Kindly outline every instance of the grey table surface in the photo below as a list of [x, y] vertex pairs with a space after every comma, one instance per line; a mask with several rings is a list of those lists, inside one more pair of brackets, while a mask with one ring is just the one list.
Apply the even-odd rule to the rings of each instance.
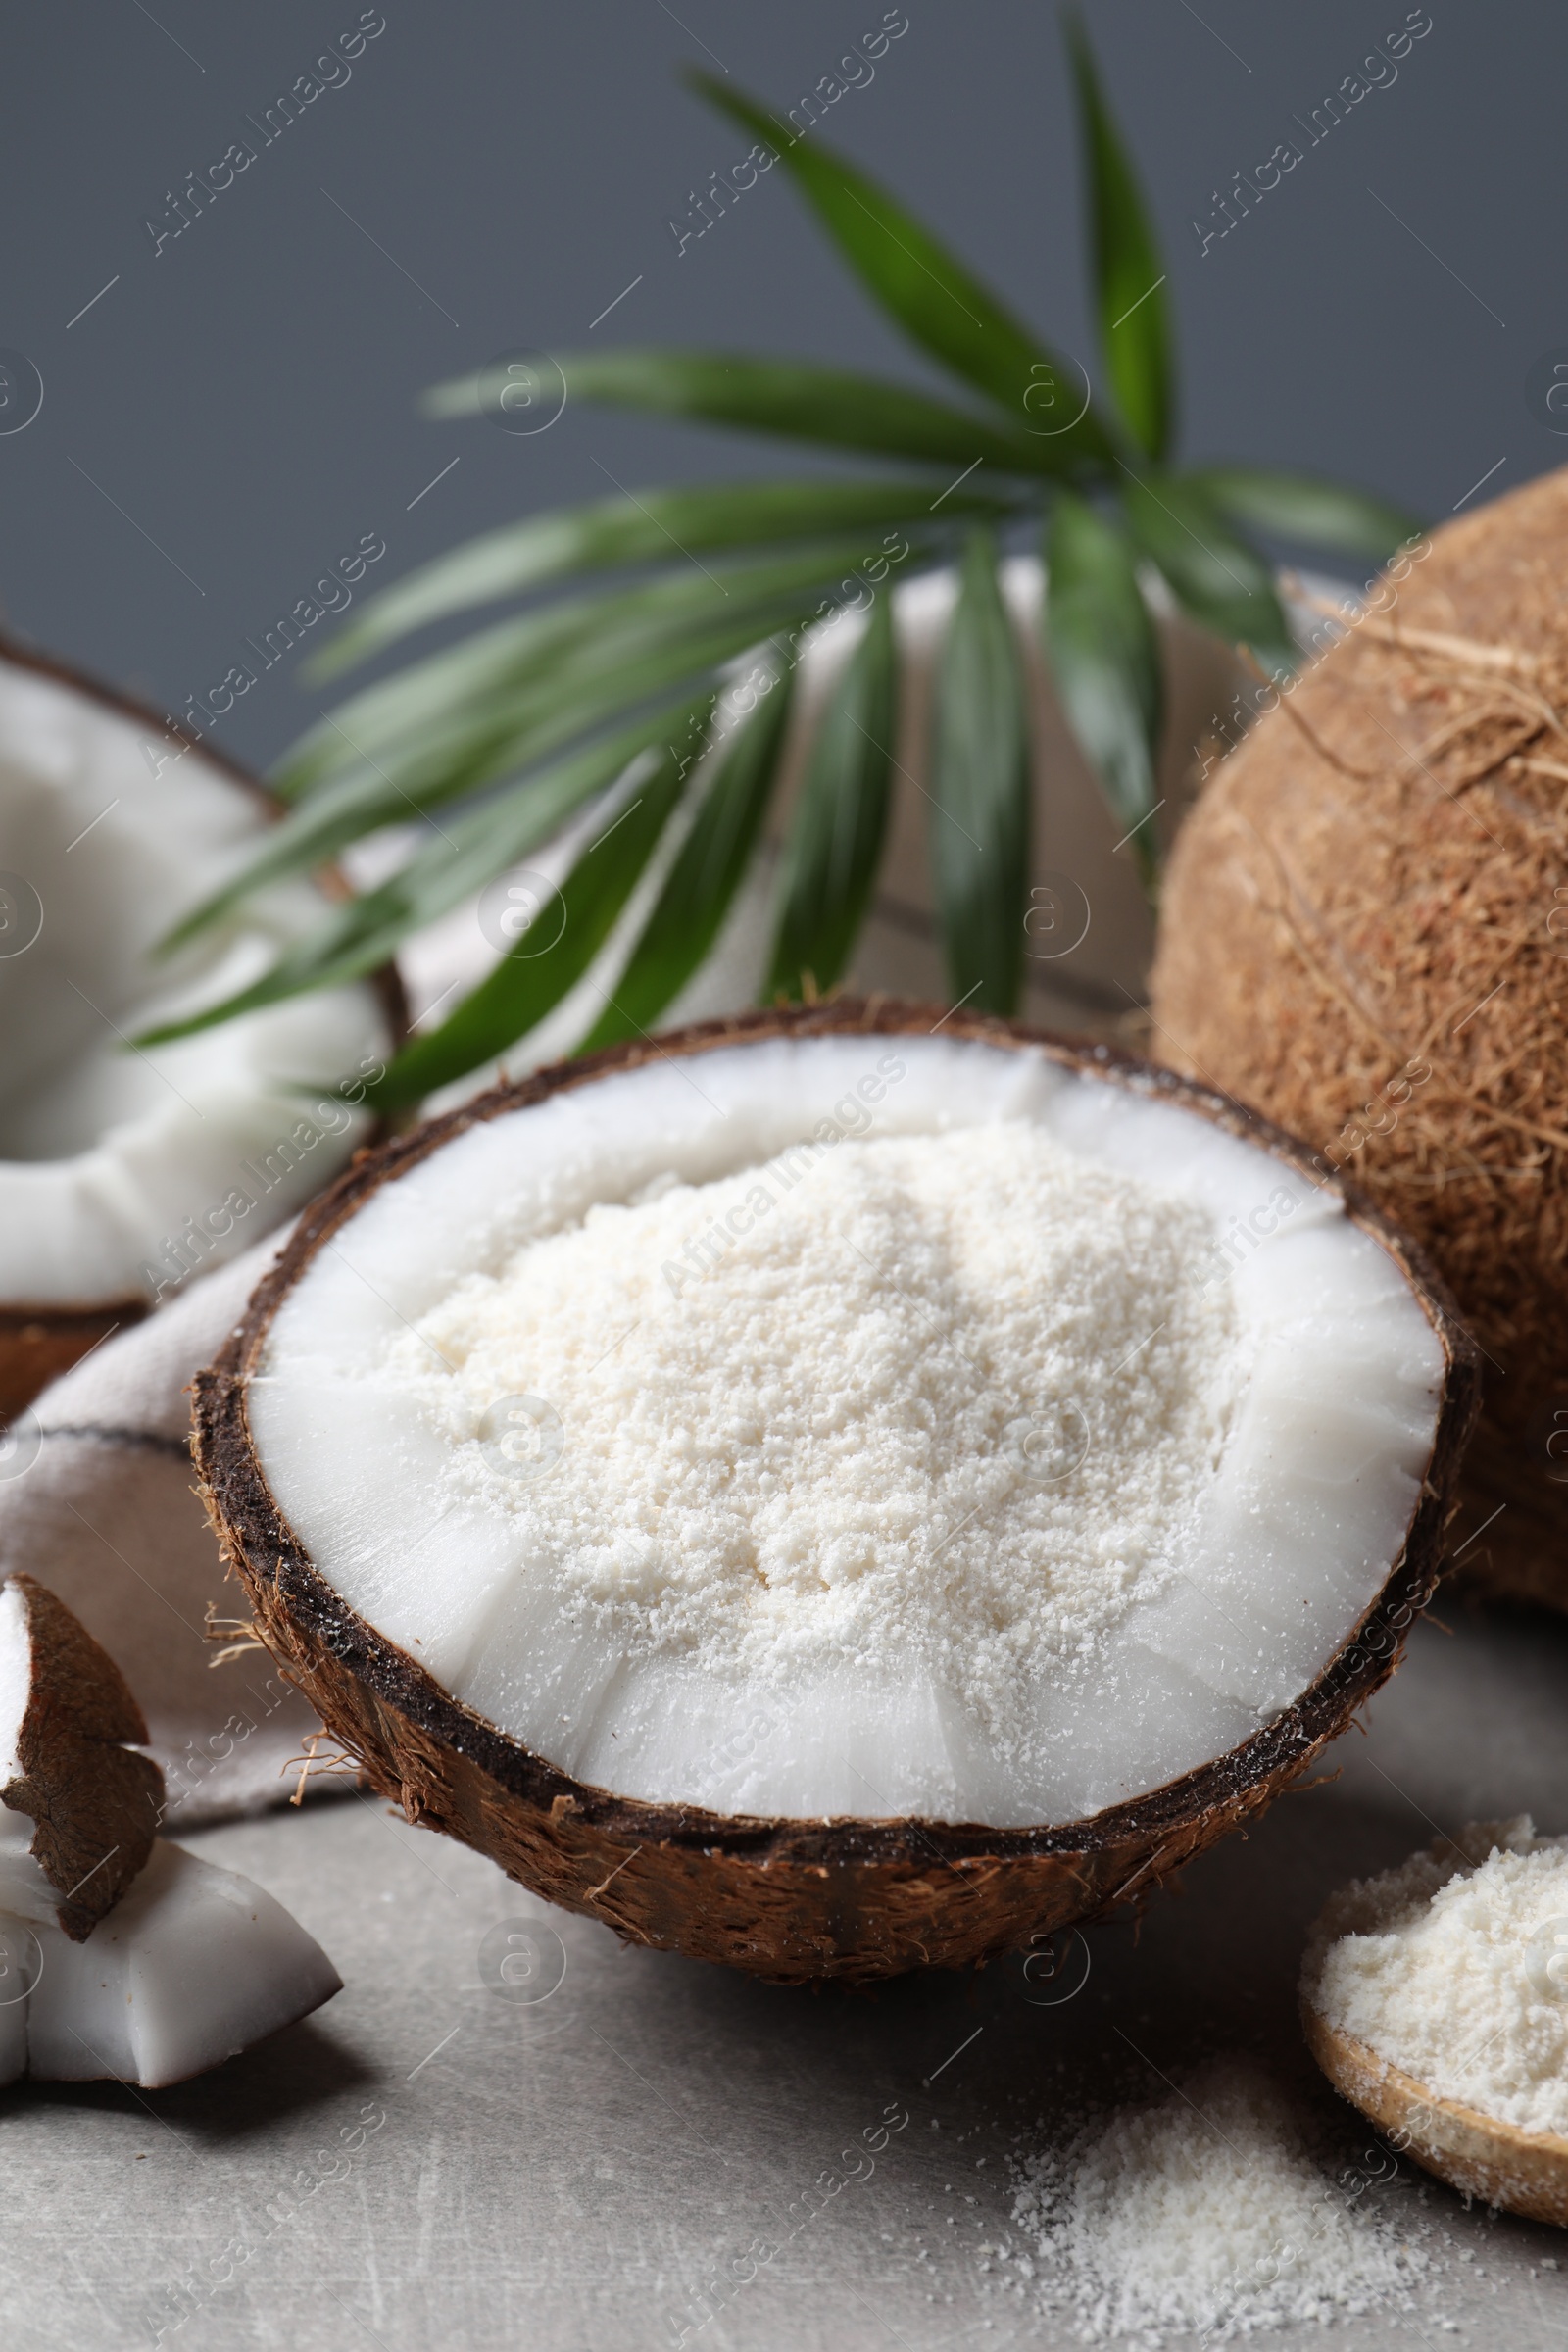
[[[0, 2239], [0, 2300], [7, 2352], [177, 2344], [181, 2350], [528, 2346], [546, 2352], [735, 2347], [1001, 2347], [1071, 2341], [985, 2250], [1011, 2234], [1007, 2160], [1043, 2143], [1074, 2099], [1145, 2095], [1194, 2060], [1226, 2049], [1260, 2055], [1334, 2119], [1351, 2157], [1368, 2136], [1311, 2077], [1295, 2024], [1294, 1985], [1304, 1930], [1328, 1890], [1470, 1819], [1530, 1809], [1544, 1829], [1568, 1828], [1568, 1620], [1470, 1613], [1441, 1600], [1452, 1633], [1420, 1625], [1401, 1672], [1327, 1759], [1338, 1778], [1281, 1799], [1249, 1838], [1232, 1837], [1131, 1920], [1089, 1931], [1090, 1978], [1073, 1999], [1041, 2006], [1017, 1959], [970, 1976], [910, 1977], [869, 1992], [777, 1989], [676, 1957], [624, 1948], [606, 1926], [549, 1911], [483, 1860], [360, 1795], [191, 1836], [193, 1849], [248, 1873], [285, 1901], [337, 1960], [346, 1987], [322, 2012], [200, 2081], [145, 2096], [118, 2085], [19, 2085], [0, 2099], [7, 2218]], [[1264, 2338], [1276, 2344], [1562, 2346], [1568, 2339], [1568, 2241], [1430, 2187], [1420, 2208], [1440, 2252], [1415, 2308]], [[818, 2214], [805, 2192], [886, 2117], [909, 2119]], [[504, 1922], [528, 1936], [511, 1993], [486, 1985]], [[1377, 2195], [1416, 2212], [1421, 2180], [1406, 2165]]]

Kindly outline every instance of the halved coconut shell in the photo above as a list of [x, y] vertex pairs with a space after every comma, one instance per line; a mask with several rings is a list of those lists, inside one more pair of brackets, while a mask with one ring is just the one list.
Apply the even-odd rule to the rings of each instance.
[[1395, 2146], [1465, 2195], [1538, 2221], [1568, 2228], [1568, 2139], [1554, 2134], [1529, 2132], [1478, 2110], [1441, 2096], [1304, 2004], [1301, 2019], [1308, 2047], [1333, 2085], [1384, 2132]]
[[[84, 1296], [78, 1299], [0, 1298], [0, 1427], [21, 1412], [40, 1391], [113, 1332], [139, 1321], [149, 1310], [146, 1296], [127, 1290], [111, 1297]], [[280, 817], [284, 808], [266, 784], [208, 739], [73, 665], [0, 631], [0, 665], [27, 671], [131, 723], [146, 740], [199, 755], [200, 761], [239, 787], [269, 822]], [[393, 1046], [401, 1044], [408, 1033], [407, 1005], [397, 968], [389, 962], [369, 979]], [[316, 878], [329, 897], [341, 896], [348, 886], [328, 870]]]
[[246, 1396], [279, 1306], [333, 1235], [385, 1186], [473, 1126], [651, 1061], [778, 1037], [927, 1035], [940, 1019], [943, 1037], [1042, 1053], [1060, 1066], [1190, 1110], [1306, 1173], [1307, 1151], [1226, 1098], [1102, 1045], [1086, 1047], [987, 1018], [876, 1001], [760, 1012], [612, 1049], [502, 1087], [362, 1158], [307, 1212], [216, 1365], [196, 1380], [194, 1451], [215, 1532], [249, 1594], [259, 1632], [378, 1790], [416, 1821], [459, 1837], [549, 1900], [609, 1922], [626, 1938], [739, 1967], [776, 1982], [879, 1978], [919, 1966], [974, 1964], [1145, 1893], [1231, 1829], [1244, 1825], [1303, 1770], [1391, 1671], [1438, 1575], [1458, 1460], [1477, 1403], [1477, 1358], [1442, 1286], [1413, 1247], [1347, 1187], [1348, 1213], [1400, 1267], [1440, 1342], [1446, 1374], [1431, 1459], [1402, 1545], [1374, 1603], [1308, 1690], [1242, 1744], [1152, 1791], [1083, 1819], [1011, 1830], [926, 1819], [765, 1819], [637, 1800], [575, 1780], [455, 1699], [422, 1666], [350, 1608], [319, 1572], [271, 1493], [251, 1435]]

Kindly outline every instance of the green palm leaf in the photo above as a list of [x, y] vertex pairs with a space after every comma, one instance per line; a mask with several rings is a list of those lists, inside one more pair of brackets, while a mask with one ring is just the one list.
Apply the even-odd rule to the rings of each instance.
[[578, 1050], [584, 1052], [642, 1033], [667, 1008], [710, 953], [750, 860], [772, 790], [791, 699], [793, 672], [777, 653], [758, 664], [758, 678], [748, 689], [759, 697], [750, 712], [738, 718], [721, 746], [705, 795], [647, 923], [620, 975], [612, 998]]
[[[660, 754], [648, 753], [649, 772], [628, 778], [630, 798], [576, 862], [560, 891], [560, 932], [535, 954], [514, 949], [438, 1029], [414, 1039], [366, 1097], [378, 1110], [400, 1107], [470, 1072], [529, 1032], [573, 987], [594, 960], [636, 885], [682, 792], [690, 759], [678, 729]], [[712, 708], [710, 697], [691, 710]]]
[[[308, 665], [309, 676], [329, 677], [438, 619], [585, 572], [654, 563], [724, 550], [820, 538], [861, 527], [868, 530], [926, 516], [934, 493], [928, 482], [784, 480], [645, 491], [550, 513], [484, 534], [411, 573], [379, 596]], [[1005, 504], [964, 490], [950, 495], [940, 511], [946, 515], [1003, 515]]]
[[1175, 411], [1175, 372], [1163, 267], [1133, 171], [1102, 94], [1092, 52], [1075, 12], [1067, 19], [1067, 33], [1088, 169], [1096, 292], [1102, 346], [1120, 412], [1141, 448], [1152, 458], [1162, 458], [1170, 442]]
[[[1062, 429], [1086, 394], [1049, 346], [895, 197], [843, 158], [710, 76], [695, 83], [725, 115], [767, 142], [881, 311], [964, 390], [949, 398], [828, 365], [725, 352], [592, 349], [560, 362], [569, 397], [900, 463], [906, 478], [717, 484], [629, 492], [492, 529], [368, 602], [312, 666], [331, 675], [451, 616], [544, 590], [542, 601], [361, 690], [308, 732], [276, 779], [290, 808], [229, 881], [175, 927], [170, 946], [223, 918], [250, 893], [319, 865], [368, 833], [420, 819], [423, 839], [400, 872], [354, 902], [334, 906], [254, 984], [160, 1038], [366, 972], [415, 931], [553, 839], [590, 799], [614, 791], [639, 752], [655, 761], [565, 883], [566, 935], [547, 955], [510, 955], [440, 1029], [410, 1046], [377, 1094], [390, 1106], [500, 1054], [561, 1000], [606, 943], [687, 790], [671, 731], [707, 721], [738, 660], [795, 664], [804, 627], [860, 597], [867, 578], [890, 584], [826, 701], [786, 843], [770, 982], [785, 993], [829, 985], [850, 964], [888, 823], [895, 689], [891, 588], [944, 556], [975, 521], [933, 684], [931, 857], [955, 995], [1005, 1012], [1021, 983], [1030, 808], [1027, 703], [1020, 658], [998, 585], [996, 529], [1024, 517], [1049, 520], [1045, 639], [1066, 716], [1150, 876], [1161, 677], [1138, 564], [1153, 564], [1188, 615], [1280, 668], [1296, 658], [1269, 567], [1245, 534], [1261, 533], [1382, 556], [1415, 526], [1395, 507], [1298, 475], [1244, 465], [1166, 472], [1176, 368], [1161, 264], [1146, 207], [1080, 25], [1067, 33], [1083, 134], [1100, 326], [1118, 418], [1088, 405]], [[695, 808], [591, 1044], [638, 1032], [659, 1019], [710, 952], [753, 854], [776, 781], [791, 688], [785, 674], [703, 763]], [[432, 416], [494, 415], [506, 368], [501, 361], [425, 397]]]
[[1248, 466], [1215, 466], [1186, 472], [1180, 477], [1232, 520], [1243, 526], [1307, 544], [1341, 548], [1382, 564], [1402, 544], [1419, 535], [1423, 526], [1415, 514], [1386, 501], [1304, 474]]
[[406, 821], [499, 780], [559, 750], [575, 736], [740, 654], [773, 631], [806, 618], [823, 603], [817, 592], [862, 545], [851, 539], [784, 562], [734, 568], [730, 588], [710, 580], [665, 579], [617, 599], [591, 600], [568, 615], [554, 612], [487, 633], [488, 688], [481, 690], [471, 644], [441, 655], [358, 698], [301, 747], [291, 777], [311, 781], [308, 797], [266, 836], [241, 869], [184, 917], [163, 944], [173, 948], [220, 918], [255, 888], [320, 865], [377, 826]]
[[[1046, 475], [1062, 470], [1061, 441], [1029, 436], [895, 383], [816, 365], [744, 355], [628, 348], [594, 354], [570, 354], [559, 361], [570, 397], [822, 444], [964, 469], [982, 461], [1004, 472]], [[483, 372], [438, 386], [420, 403], [426, 414], [440, 418], [485, 415], [492, 382]]]
[[1161, 572], [1177, 600], [1191, 617], [1228, 642], [1249, 645], [1270, 670], [1293, 669], [1298, 659], [1267, 564], [1250, 547], [1235, 536], [1218, 512], [1193, 483], [1162, 475], [1141, 480], [1130, 476], [1123, 495], [1128, 520], [1138, 542]]
[[825, 701], [785, 848], [778, 922], [766, 996], [794, 998], [833, 988], [847, 964], [868, 901], [885, 838], [892, 772], [892, 739], [897, 717], [897, 679], [890, 597], [877, 596], [864, 629]]
[[[808, 143], [766, 110], [710, 74], [697, 71], [686, 76], [691, 86], [738, 123], [773, 146], [828, 231], [838, 249], [878, 303], [914, 343], [993, 401], [1016, 424], [1027, 418], [1026, 396], [1045, 378], [1067, 390], [1075, 384], [1075, 371], [1056, 357], [909, 212], [870, 177], [814, 138]], [[1091, 411], [1073, 427], [1040, 447], [1055, 453], [1054, 471], [1109, 459], [1109, 443]]]
[[577, 751], [532, 776], [525, 785], [450, 820], [386, 882], [340, 904], [255, 983], [210, 1008], [142, 1033], [133, 1042], [140, 1047], [172, 1041], [306, 991], [341, 984], [380, 965], [416, 931], [422, 929], [554, 837], [587, 801], [611, 788], [640, 753], [680, 732], [695, 706], [673, 704], [628, 729]]
[[1152, 877], [1157, 850], [1149, 821], [1156, 805], [1155, 771], [1162, 700], [1158, 644], [1137, 578], [1135, 559], [1123, 532], [1071, 493], [1061, 492], [1054, 504], [1047, 553], [1046, 634], [1054, 679], [1073, 732], [1100, 777], [1118, 821], [1127, 829], [1146, 883]]
[[335, 777], [373, 766], [405, 787], [425, 774], [432, 736], [437, 746], [487, 736], [497, 715], [542, 694], [541, 710], [553, 709], [605, 678], [613, 680], [660, 650], [708, 634], [732, 640], [736, 652], [771, 633], [770, 611], [784, 599], [781, 623], [865, 564], [909, 560], [909, 542], [898, 532], [904, 555], [889, 551], [868, 530], [821, 540], [794, 553], [749, 557], [709, 569], [693, 561], [631, 586], [564, 599], [488, 629], [358, 693], [301, 740], [277, 776], [278, 787], [290, 800], [308, 796]]
[[1015, 1007], [1021, 972], [1030, 824], [1029, 760], [1024, 682], [1012, 628], [1000, 592], [995, 543], [989, 531], [973, 533], [964, 555], [958, 597], [938, 662], [931, 745], [933, 813], [929, 836], [936, 895], [942, 917], [955, 1001], [1008, 1015]]

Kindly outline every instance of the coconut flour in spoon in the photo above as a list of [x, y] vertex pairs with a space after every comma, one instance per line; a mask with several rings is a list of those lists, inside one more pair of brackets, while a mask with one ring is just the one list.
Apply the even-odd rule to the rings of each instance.
[[1529, 1815], [1501, 1822], [1472, 1824], [1390, 1872], [1348, 1885], [1332, 1898], [1317, 1924], [1302, 1969], [1302, 1996], [1321, 2017], [1437, 2093], [1526, 2132], [1568, 2136], [1568, 1838], [1537, 1837]]

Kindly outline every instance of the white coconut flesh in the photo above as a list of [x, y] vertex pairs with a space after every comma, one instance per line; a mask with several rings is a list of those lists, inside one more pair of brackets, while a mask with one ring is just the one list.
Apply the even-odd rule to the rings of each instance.
[[[0, 2084], [23, 2077], [76, 2081], [113, 2077], [153, 2088], [204, 2071], [315, 2009], [339, 1989], [342, 1982], [323, 1951], [279, 1903], [249, 1880], [157, 1838], [130, 1884], [84, 1936], [74, 1940], [60, 1924], [61, 1897], [74, 1890], [54, 1884], [31, 1850], [39, 1821], [8, 1800], [0, 1803]], [[35, 1641], [25, 1588], [10, 1580], [0, 1588], [0, 1790], [27, 1796], [41, 1815], [92, 1808], [92, 1788], [67, 1751], [24, 1753], [24, 1719], [69, 1717], [79, 1734], [94, 1738], [94, 1714], [123, 1687], [95, 1643], [74, 1654], [70, 1684], [48, 1680], [60, 1649]], [[97, 1839], [107, 1863], [122, 1831], [122, 1816]], [[78, 1769], [72, 1784], [43, 1785], [55, 1766], [68, 1770]], [[93, 1688], [93, 1659], [109, 1679]]]
[[0, 2080], [84, 2081], [110, 2078], [156, 2088], [206, 2071], [316, 2009], [341, 1989], [341, 1978], [323, 1951], [279, 1902], [245, 1877], [160, 1839], [135, 1883], [82, 1942], [74, 1942], [56, 1926], [0, 1911]]
[[166, 962], [151, 956], [159, 937], [252, 852], [268, 820], [261, 798], [211, 760], [57, 679], [0, 658], [0, 1302], [70, 1306], [156, 1295], [182, 1267], [168, 1246], [182, 1243], [185, 1271], [230, 1255], [311, 1196], [363, 1136], [367, 1114], [294, 1092], [363, 1075], [388, 1048], [384, 1015], [371, 988], [357, 984], [263, 1009], [214, 1031], [140, 1053], [127, 1050], [126, 1039], [245, 987], [322, 915], [325, 902], [313, 884], [276, 887]]
[[1303, 1693], [1353, 1632], [1401, 1550], [1431, 1456], [1446, 1371], [1442, 1343], [1399, 1262], [1301, 1170], [1149, 1091], [973, 1040], [872, 1035], [772, 1040], [647, 1063], [473, 1125], [372, 1192], [284, 1295], [247, 1393], [252, 1442], [274, 1497], [329, 1587], [458, 1699], [563, 1772], [624, 1796], [769, 1817], [925, 1817], [1004, 1826], [1079, 1819], [1152, 1789], [1235, 1747]]
[[[13, 1582], [0, 1585], [0, 1788], [11, 1787], [24, 1776], [21, 1731], [32, 1690], [32, 1649], [23, 1590]], [[32, 1817], [0, 1801], [0, 1911], [19, 1914], [27, 1920], [54, 1923], [62, 1890], [55, 1887], [31, 1850], [37, 1824]]]

